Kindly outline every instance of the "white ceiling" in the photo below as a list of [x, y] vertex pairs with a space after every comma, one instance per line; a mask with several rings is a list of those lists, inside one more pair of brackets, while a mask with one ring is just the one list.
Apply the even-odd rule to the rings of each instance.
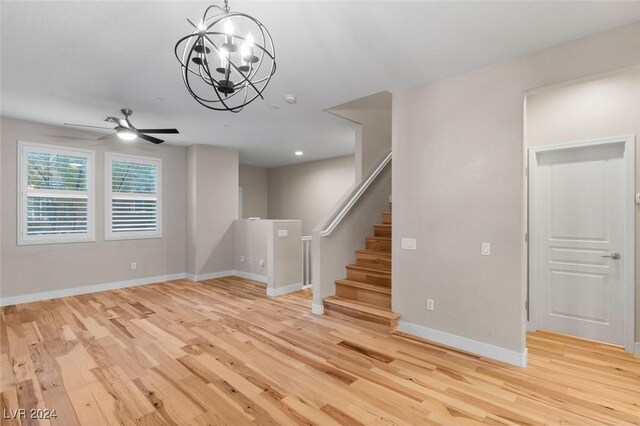
[[[409, 88], [577, 38], [640, 20], [640, 2], [477, 2], [341, 1], [252, 1], [230, 0], [231, 9], [255, 15], [271, 31], [276, 47], [278, 69], [265, 93], [266, 100], [252, 103], [238, 114], [212, 111], [197, 104], [185, 90], [173, 50], [176, 40], [192, 30], [185, 17], [197, 22], [210, 2], [145, 2], [135, 1], [17, 2], [1, 1], [2, 116], [60, 125], [65, 122], [99, 125], [106, 115], [116, 115], [123, 106], [134, 109], [133, 123], [139, 127], [177, 127], [182, 133], [165, 137], [169, 143], [186, 144], [199, 143], [238, 148], [242, 162], [269, 167], [353, 153], [354, 125], [322, 111], [327, 108], [381, 91]], [[283, 95], [296, 94], [298, 105], [284, 104]], [[305, 151], [304, 157], [293, 157], [295, 149]]]

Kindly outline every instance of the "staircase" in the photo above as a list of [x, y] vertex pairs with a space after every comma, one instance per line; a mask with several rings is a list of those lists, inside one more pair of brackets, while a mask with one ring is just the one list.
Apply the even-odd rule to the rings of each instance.
[[336, 294], [323, 300], [324, 308], [326, 314], [343, 318], [348, 317], [383, 325], [391, 330], [395, 329], [399, 315], [391, 311], [391, 254], [392, 218], [391, 213], [383, 213], [382, 223], [374, 226], [375, 235], [366, 239], [365, 249], [356, 251], [356, 264], [346, 265], [347, 277], [336, 281]]

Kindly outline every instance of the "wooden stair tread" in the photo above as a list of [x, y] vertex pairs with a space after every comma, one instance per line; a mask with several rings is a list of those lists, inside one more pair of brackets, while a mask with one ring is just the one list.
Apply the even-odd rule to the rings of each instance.
[[386, 241], [391, 241], [391, 237], [377, 236], [368, 236], [367, 239], [372, 239]]
[[336, 284], [339, 284], [347, 286], [366, 290], [380, 293], [390, 295], [391, 293], [391, 288], [386, 286], [379, 285], [346, 279], [336, 280]]
[[356, 269], [368, 272], [379, 274], [384, 274], [391, 275], [391, 267], [385, 265], [371, 264], [350, 264], [346, 266], [347, 268]]
[[383, 257], [391, 257], [391, 253], [386, 251], [382, 251], [366, 249], [359, 249], [361, 250], [356, 250], [356, 253], [367, 254], [375, 255]]
[[334, 305], [360, 312], [366, 313], [366, 314], [383, 318], [390, 320], [394, 320], [400, 317], [400, 315], [387, 309], [361, 302], [346, 299], [336, 296], [330, 296], [324, 299], [324, 303], [330, 305]]

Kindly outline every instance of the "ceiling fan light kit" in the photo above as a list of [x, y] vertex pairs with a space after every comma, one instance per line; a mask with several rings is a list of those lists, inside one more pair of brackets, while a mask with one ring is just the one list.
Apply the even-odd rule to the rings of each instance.
[[[128, 118], [133, 114], [133, 111], [129, 109], [121, 109], [121, 113], [125, 116], [121, 118], [111, 116], [107, 116], [103, 121], [115, 124], [115, 132], [98, 138], [98, 140], [111, 139], [117, 136], [121, 139], [127, 141], [132, 141], [138, 138], [157, 144], [163, 143], [164, 140], [148, 135], [148, 133], [163, 134], [179, 134], [178, 130], [174, 128], [154, 129], [139, 129], [133, 126]], [[87, 125], [83, 125], [64, 123], [65, 125], [79, 127], [111, 129], [107, 127], [103, 127]]]
[[130, 130], [128, 129], [122, 128], [118, 128], [116, 131], [118, 137], [126, 141], [131, 141], [137, 138], [136, 134]]
[[248, 14], [229, 11], [228, 0], [224, 0], [224, 7], [213, 5], [206, 9], [201, 20], [197, 25], [187, 18], [194, 29], [192, 33], [182, 38], [176, 43], [174, 51], [181, 65], [182, 76], [187, 89], [193, 98], [202, 105], [212, 110], [239, 112], [248, 104], [258, 98], [264, 99], [262, 94], [276, 70], [275, 49], [271, 36], [263, 24]]

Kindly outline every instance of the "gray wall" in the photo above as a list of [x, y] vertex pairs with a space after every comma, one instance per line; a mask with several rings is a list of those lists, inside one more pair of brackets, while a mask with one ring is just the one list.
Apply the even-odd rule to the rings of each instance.
[[[271, 222], [271, 233], [270, 237], [267, 241], [268, 245], [268, 262], [270, 271], [268, 281], [268, 288], [276, 290], [280, 288], [298, 284], [302, 286], [302, 280], [303, 270], [302, 259], [301, 222], [298, 220], [275, 220]], [[288, 234], [286, 237], [278, 237], [278, 230], [286, 230]]]
[[242, 189], [242, 203], [243, 209], [242, 214], [242, 218], [257, 217], [264, 218], [268, 217], [267, 197], [268, 185], [268, 169], [260, 167], [245, 165], [239, 165], [239, 184]]
[[[519, 352], [525, 349], [526, 252], [524, 242], [523, 111], [524, 91], [640, 63], [640, 23], [582, 39], [411, 90], [394, 93], [393, 108], [393, 200], [394, 218], [392, 306], [404, 321]], [[401, 237], [417, 237], [417, 251], [400, 250]], [[492, 243], [492, 256], [480, 256], [480, 244], [483, 240]], [[435, 312], [425, 310], [426, 298], [435, 298]]]
[[[272, 226], [269, 220], [236, 220], [233, 224], [233, 269], [239, 271], [259, 275], [265, 277], [269, 274], [267, 251], [267, 240], [270, 235]], [[264, 261], [262, 267], [259, 261]], [[244, 257], [244, 262], [241, 258]]]
[[[3, 207], [1, 212], [2, 230], [1, 274], [2, 296], [7, 297], [84, 286], [180, 273], [184, 272], [185, 262], [185, 240], [186, 200], [185, 192], [186, 148], [168, 145], [156, 146], [149, 143], [126, 143], [117, 139], [103, 142], [95, 140], [97, 135], [69, 128], [63, 128], [3, 118], [1, 122], [1, 203]], [[96, 220], [96, 242], [43, 245], [17, 246], [17, 140], [96, 150], [96, 192], [95, 196]], [[104, 159], [105, 151], [160, 158], [163, 162], [163, 237], [159, 239], [104, 241], [105, 205], [104, 184], [105, 180]], [[131, 262], [137, 262], [137, 270], [131, 270]]]
[[341, 157], [274, 168], [268, 170], [268, 219], [293, 219], [302, 221], [302, 235], [310, 235], [313, 228], [329, 214], [334, 206], [353, 184], [355, 179], [354, 162], [354, 155]]
[[187, 255], [186, 272], [195, 275], [231, 270], [233, 266], [232, 249], [232, 225], [234, 220], [238, 218], [238, 152], [211, 146], [199, 145], [192, 145], [187, 150]]
[[[632, 134], [636, 135], [636, 144], [640, 137], [640, 66], [613, 75], [567, 86], [545, 90], [527, 97], [526, 143], [531, 146], [573, 142]], [[636, 206], [636, 340], [640, 342], [640, 266], [640, 204]], [[640, 187], [640, 149], [636, 146], [636, 193]]]
[[[302, 257], [301, 224], [300, 220], [236, 220], [233, 224], [233, 264], [236, 271], [259, 275], [253, 278], [266, 281], [268, 290], [272, 291], [295, 284], [302, 285]], [[288, 234], [285, 238], [278, 236], [278, 230], [286, 230]], [[260, 260], [264, 260], [264, 266], [260, 265]], [[244, 256], [244, 261], [240, 260]]]
[[[346, 273], [345, 266], [355, 262], [355, 251], [364, 248], [366, 236], [373, 236], [374, 225], [382, 222], [382, 213], [390, 211], [389, 198], [391, 187], [392, 167], [388, 166], [381, 174], [361, 199], [357, 202], [349, 213], [331, 235], [326, 237], [321, 237], [320, 233], [339, 211], [344, 203], [338, 203], [323, 223], [319, 223], [313, 232], [312, 253], [312, 265], [313, 297], [314, 311], [319, 312], [324, 298], [335, 294], [335, 281], [344, 278]], [[344, 202], [353, 194], [349, 193], [343, 198]]]
[[366, 178], [386, 155], [391, 148], [392, 118], [391, 110], [392, 106], [392, 93], [385, 91], [358, 99], [330, 108], [327, 112], [361, 125], [356, 129], [355, 142], [355, 178], [357, 182]]

